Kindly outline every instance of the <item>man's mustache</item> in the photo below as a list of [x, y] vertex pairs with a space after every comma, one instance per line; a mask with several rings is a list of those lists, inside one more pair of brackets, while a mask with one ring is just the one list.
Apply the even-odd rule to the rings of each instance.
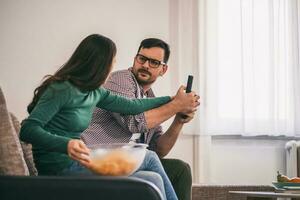
[[148, 71], [143, 69], [140, 69], [137, 71], [145, 74], [148, 74], [149, 76], [153, 75]]

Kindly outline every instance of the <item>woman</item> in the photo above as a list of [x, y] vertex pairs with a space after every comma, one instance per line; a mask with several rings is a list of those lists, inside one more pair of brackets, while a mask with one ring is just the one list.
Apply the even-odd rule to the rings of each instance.
[[[109, 39], [100, 35], [95, 34], [87, 37], [81, 42], [69, 60], [52, 76], [48, 76], [40, 86], [35, 89], [33, 100], [28, 107], [29, 117], [22, 122], [20, 134], [21, 140], [32, 144], [34, 160], [37, 168], [40, 175], [59, 175], [85, 173], [89, 173], [88, 169], [90, 161], [88, 156], [89, 150], [79, 138], [82, 131], [86, 129], [91, 119], [93, 110], [96, 106], [110, 111], [126, 114], [137, 114], [169, 102], [171, 97], [162, 97], [150, 99], [143, 99], [129, 100], [112, 94], [108, 91], [100, 87], [105, 81], [111, 71], [116, 53], [116, 48], [114, 43]], [[167, 179], [164, 189], [162, 183], [156, 183], [163, 193], [165, 188], [168, 192], [168, 199], [177, 199], [174, 191]], [[162, 177], [167, 177], [160, 164], [158, 164], [159, 172]], [[158, 158], [152, 156], [151, 159], [158, 159], [154, 162], [159, 162]], [[190, 95], [189, 101], [195, 101]]]

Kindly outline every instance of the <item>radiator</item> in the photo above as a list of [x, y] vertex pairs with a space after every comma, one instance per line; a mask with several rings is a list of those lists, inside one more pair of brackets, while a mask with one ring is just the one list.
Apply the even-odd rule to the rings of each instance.
[[289, 177], [297, 177], [299, 173], [298, 172], [300, 167], [298, 163], [298, 147], [300, 147], [300, 143], [299, 141], [291, 140], [292, 141], [288, 141], [285, 146], [286, 156], [286, 175]]

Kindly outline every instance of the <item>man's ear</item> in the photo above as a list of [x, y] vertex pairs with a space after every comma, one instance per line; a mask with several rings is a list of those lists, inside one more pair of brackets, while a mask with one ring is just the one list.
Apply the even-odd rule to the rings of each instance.
[[162, 76], [166, 73], [168, 69], [168, 65], [165, 65], [162, 67], [162, 71], [160, 72], [160, 76]]

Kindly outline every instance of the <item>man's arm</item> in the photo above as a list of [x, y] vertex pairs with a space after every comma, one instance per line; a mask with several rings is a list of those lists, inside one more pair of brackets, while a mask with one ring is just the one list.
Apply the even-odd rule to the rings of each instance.
[[184, 114], [188, 117], [183, 119], [181, 114], [176, 114], [175, 118], [173, 122], [166, 132], [160, 136], [158, 138], [156, 142], [156, 148], [155, 150], [159, 157], [161, 157], [161, 158], [167, 155], [170, 151], [174, 145], [177, 140], [177, 139], [184, 124], [192, 120], [194, 116], [195, 113], [193, 112], [194, 113]]
[[[126, 127], [129, 131], [133, 133], [138, 132], [144, 132], [159, 125], [177, 113], [182, 111], [187, 108], [186, 97], [185, 99], [185, 94], [181, 94], [183, 89], [181, 87], [181, 90], [177, 92], [176, 98], [175, 98], [170, 102], [160, 107], [150, 110], [138, 115], [128, 115], [126, 116], [115, 113], [113, 115], [117, 121], [121, 126]], [[105, 87], [114, 93], [129, 98], [136, 98], [135, 94], [136, 92], [136, 87], [137, 87], [131, 77], [127, 73], [123, 73], [119, 72], [120, 73], [115, 73], [110, 77], [105, 85]]]

